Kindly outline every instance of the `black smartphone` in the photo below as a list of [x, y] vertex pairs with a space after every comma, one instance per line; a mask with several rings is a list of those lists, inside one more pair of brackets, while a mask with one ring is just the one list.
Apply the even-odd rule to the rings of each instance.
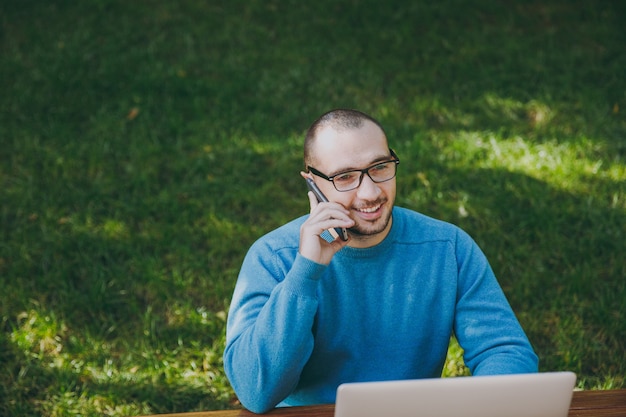
[[[308, 187], [314, 194], [319, 202], [327, 202], [329, 201], [326, 197], [317, 186], [313, 180], [309, 178], [305, 178]], [[348, 231], [344, 228], [334, 228], [334, 232], [344, 241], [348, 241]]]

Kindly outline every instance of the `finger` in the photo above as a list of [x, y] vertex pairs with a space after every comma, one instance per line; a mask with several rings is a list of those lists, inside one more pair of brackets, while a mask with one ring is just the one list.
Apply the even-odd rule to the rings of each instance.
[[309, 200], [310, 206], [310, 210], [311, 212], [316, 208], [319, 203], [317, 199], [312, 191], [310, 191], [307, 193]]
[[314, 207], [311, 212], [308, 221], [310, 223], [319, 223], [329, 227], [351, 227], [354, 225], [354, 221], [349, 215], [349, 211], [344, 208], [340, 205], [333, 203], [318, 203], [316, 202]]

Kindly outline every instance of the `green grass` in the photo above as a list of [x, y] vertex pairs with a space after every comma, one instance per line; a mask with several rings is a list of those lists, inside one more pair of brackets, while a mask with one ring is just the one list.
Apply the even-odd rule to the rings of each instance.
[[[221, 364], [227, 308], [241, 260], [254, 239], [307, 210], [306, 190], [300, 177], [302, 132], [315, 117], [332, 107], [357, 107], [381, 119], [400, 158], [398, 204], [463, 226], [482, 246], [540, 357], [542, 371], [569, 369], [579, 374], [579, 388], [602, 389], [626, 387], [626, 260], [626, 31], [626, 9], [620, 1], [495, 1], [386, 2], [190, 1], [24, 0], [0, 3], [0, 327], [0, 415], [45, 416], [104, 415], [118, 416], [237, 407]], [[466, 374], [459, 346], [452, 341], [444, 376]]]

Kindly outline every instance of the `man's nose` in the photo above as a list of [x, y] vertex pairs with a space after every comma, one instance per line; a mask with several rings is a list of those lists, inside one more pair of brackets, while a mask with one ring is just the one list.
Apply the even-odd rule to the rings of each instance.
[[376, 183], [366, 174], [364, 174], [363, 179], [357, 191], [357, 195], [360, 199], [365, 200], [373, 200], [379, 197], [381, 190], [377, 183]]

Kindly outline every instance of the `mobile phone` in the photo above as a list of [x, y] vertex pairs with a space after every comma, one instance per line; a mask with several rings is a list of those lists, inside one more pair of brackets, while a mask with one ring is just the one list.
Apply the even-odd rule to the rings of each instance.
[[[319, 202], [327, 202], [329, 201], [325, 195], [321, 191], [317, 186], [313, 180], [309, 178], [305, 178], [308, 187], [314, 194]], [[348, 233], [346, 229], [337, 227], [330, 231], [333, 236], [336, 237], [335, 234], [339, 236], [343, 241], [348, 241]]]

